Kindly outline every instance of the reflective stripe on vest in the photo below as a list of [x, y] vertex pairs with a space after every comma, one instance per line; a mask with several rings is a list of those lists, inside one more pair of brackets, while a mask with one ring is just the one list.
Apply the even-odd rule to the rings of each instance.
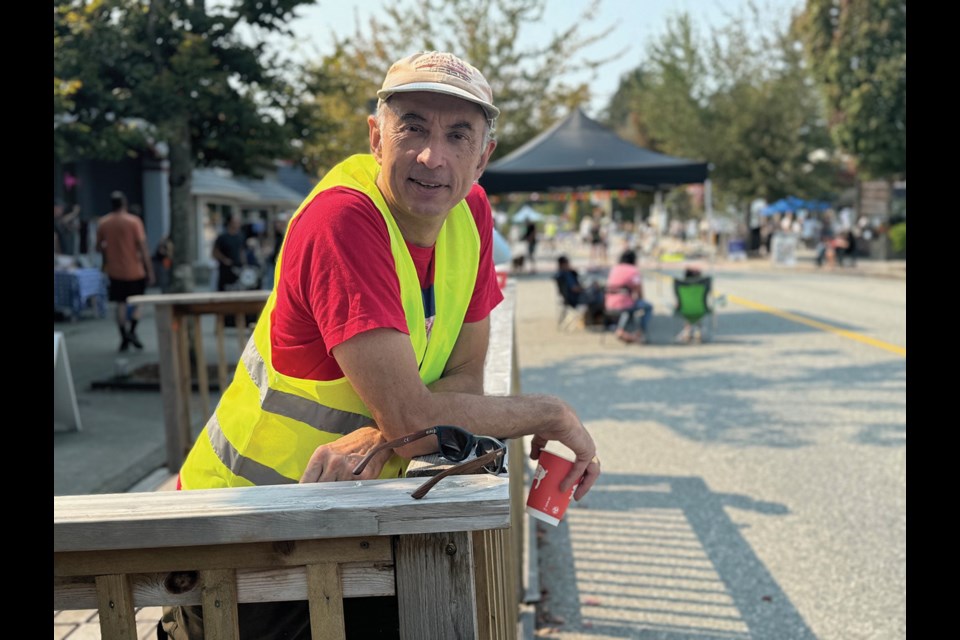
[[241, 359], [248, 371], [253, 382], [260, 391], [261, 405], [264, 410], [275, 414], [294, 419], [309, 425], [323, 425], [325, 431], [344, 435], [370, 423], [371, 419], [366, 415], [339, 410], [299, 396], [269, 387], [267, 368], [263, 358], [257, 350], [252, 337], [248, 342]]
[[214, 413], [205, 427], [211, 446], [223, 465], [232, 471], [235, 475], [245, 479], [254, 485], [297, 484], [297, 480], [282, 475], [270, 467], [244, 456], [228, 441], [220, 428], [216, 413]]
[[[235, 375], [180, 471], [183, 489], [290, 483], [298, 481], [315, 448], [373, 422], [370, 412], [345, 378], [331, 381], [319, 381], [294, 378], [277, 372], [271, 365], [270, 317], [275, 305], [279, 276], [239, 361]], [[289, 225], [321, 191], [338, 186], [352, 189], [366, 195], [384, 218], [400, 286], [400, 296], [423, 382], [427, 385], [440, 378], [455, 344], [475, 286], [481, 240], [473, 216], [464, 200], [457, 204], [448, 215], [435, 246], [435, 294], [437, 312], [429, 341], [427, 337], [419, 278], [400, 231], [375, 183], [379, 166], [371, 155], [353, 156], [331, 170], [304, 201], [290, 221]], [[396, 477], [407, 464], [396, 455], [386, 463], [380, 477]], [[276, 272], [280, 273], [283, 257], [283, 246], [277, 257]]]

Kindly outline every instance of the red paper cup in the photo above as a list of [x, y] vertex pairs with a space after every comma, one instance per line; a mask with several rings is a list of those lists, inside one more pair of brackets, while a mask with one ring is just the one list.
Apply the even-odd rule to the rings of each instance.
[[542, 450], [538, 459], [538, 466], [532, 480], [525, 511], [535, 518], [557, 527], [564, 515], [571, 501], [573, 495], [578, 485], [576, 484], [566, 493], [561, 492], [559, 488], [560, 483], [567, 475], [575, 463], [552, 452]]
[[497, 270], [496, 272], [497, 280], [498, 284], [501, 289], [505, 288], [507, 282], [508, 272], [504, 271]]

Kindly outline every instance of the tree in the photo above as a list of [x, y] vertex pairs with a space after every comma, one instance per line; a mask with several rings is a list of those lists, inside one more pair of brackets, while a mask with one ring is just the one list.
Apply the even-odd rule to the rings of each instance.
[[[345, 153], [368, 151], [367, 132], [364, 119], [391, 63], [418, 50], [446, 50], [459, 55], [482, 71], [491, 85], [502, 114], [498, 121], [496, 159], [535, 136], [573, 107], [589, 100], [588, 80], [579, 83], [568, 79], [577, 72], [594, 73], [618, 54], [600, 58], [588, 58], [583, 52], [610, 32], [613, 26], [587, 36], [582, 30], [594, 20], [599, 0], [595, 0], [578, 18], [572, 15], [571, 26], [534, 46], [521, 48], [521, 30], [541, 20], [545, 10], [546, 0], [413, 0], [385, 7], [381, 13], [358, 26], [353, 35], [335, 40], [336, 51], [311, 71], [307, 84], [324, 114], [347, 117], [336, 125], [336, 145], [323, 140], [306, 148], [309, 165], [319, 168], [329, 167]], [[328, 91], [332, 84], [338, 91]]]
[[798, 19], [798, 31], [802, 36], [809, 63], [829, 110], [831, 133], [837, 145], [856, 159], [858, 173], [867, 178], [906, 177], [906, 9], [904, 0], [808, 0], [805, 10]]
[[664, 36], [650, 44], [644, 61], [637, 70], [624, 76], [605, 116], [620, 134], [653, 149], [673, 155], [710, 161], [715, 200], [744, 211], [748, 202], [757, 197], [774, 199], [791, 194], [822, 198], [835, 187], [836, 167], [829, 160], [831, 147], [817, 95], [804, 66], [796, 38], [788, 30], [770, 25], [756, 6], [751, 6], [748, 16], [737, 17], [711, 31], [707, 42], [699, 38], [691, 16], [682, 13], [669, 20]]
[[171, 234], [174, 245], [174, 291], [187, 291], [193, 288], [191, 262], [197, 246], [190, 219], [191, 176], [194, 166], [224, 166], [242, 175], [255, 175], [276, 159], [290, 156], [291, 127], [301, 123], [292, 92], [282, 78], [283, 64], [266, 50], [265, 38], [269, 33], [283, 32], [294, 8], [307, 0], [239, 0], [208, 10], [204, 0], [57, 0], [54, 4], [54, 152], [62, 160], [85, 158], [116, 159], [126, 153], [162, 152], [163, 142], [169, 150], [170, 172]]

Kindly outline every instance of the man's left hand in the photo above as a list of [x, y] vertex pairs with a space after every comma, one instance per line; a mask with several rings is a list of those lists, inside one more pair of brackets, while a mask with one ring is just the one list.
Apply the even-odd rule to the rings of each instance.
[[309, 461], [300, 482], [304, 483], [349, 480], [364, 480], [377, 479], [383, 466], [392, 454], [392, 450], [388, 449], [376, 455], [359, 475], [354, 475], [352, 471], [370, 449], [385, 441], [378, 428], [373, 427], [362, 427], [330, 443], [317, 447]]

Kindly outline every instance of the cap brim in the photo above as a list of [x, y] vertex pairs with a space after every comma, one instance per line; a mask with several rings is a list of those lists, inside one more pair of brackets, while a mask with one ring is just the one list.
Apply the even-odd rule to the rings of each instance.
[[378, 99], [385, 100], [395, 93], [424, 92], [432, 92], [446, 94], [460, 98], [481, 106], [484, 110], [488, 118], [493, 119], [497, 118], [500, 114], [500, 110], [492, 104], [482, 100], [462, 89], [447, 84], [426, 82], [421, 82], [417, 83], [411, 83], [386, 89], [382, 89], [377, 92]]

